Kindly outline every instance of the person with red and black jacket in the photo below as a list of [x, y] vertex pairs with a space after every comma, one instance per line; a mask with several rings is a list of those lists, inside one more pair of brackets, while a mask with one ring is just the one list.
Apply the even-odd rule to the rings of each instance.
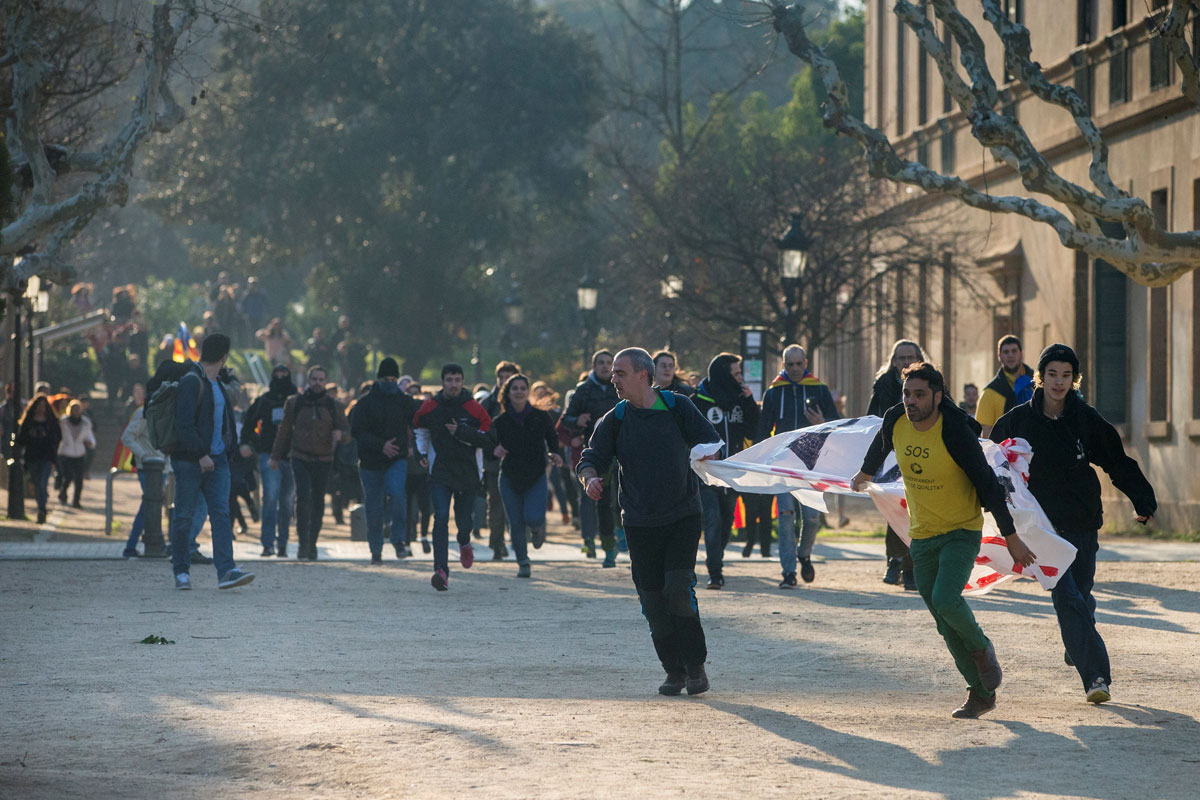
[[968, 699], [951, 715], [956, 718], [975, 718], [995, 708], [995, 691], [1001, 683], [1002, 671], [991, 642], [983, 632], [962, 594], [980, 550], [983, 521], [980, 504], [993, 515], [1014, 562], [1028, 568], [1036, 557], [1020, 539], [1007, 506], [1007, 492], [987, 462], [979, 442], [980, 424], [960, 410], [948, 397], [941, 373], [931, 364], [917, 361], [902, 372], [903, 402], [888, 411], [867, 452], [860, 472], [851, 480], [854, 491], [862, 491], [882, 469], [886, 456], [893, 450], [903, 479], [910, 520], [911, 551], [917, 588], [969, 689]]
[[491, 418], [479, 403], [463, 390], [464, 373], [460, 365], [448, 362], [441, 370], [442, 390], [423, 403], [413, 419], [418, 450], [422, 456], [422, 463], [430, 472], [430, 494], [434, 509], [433, 543], [434, 555], [434, 573], [430, 582], [439, 592], [449, 589], [448, 534], [450, 504], [453, 499], [461, 565], [466, 569], [474, 563], [474, 553], [470, 538], [474, 523], [474, 504], [482, 480], [482, 449], [495, 447], [488, 435], [492, 424]]
[[1078, 358], [1070, 346], [1055, 343], [1042, 351], [1033, 378], [1033, 398], [1002, 415], [991, 430], [990, 438], [998, 443], [1013, 438], [1022, 438], [1032, 447], [1028, 487], [1059, 534], [1078, 549], [1071, 567], [1062, 574], [1051, 595], [1066, 653], [1066, 663], [1075, 667], [1083, 683], [1087, 702], [1102, 703], [1111, 699], [1111, 675], [1108, 651], [1096, 628], [1094, 586], [1098, 533], [1103, 520], [1100, 484], [1092, 464], [1102, 466], [1116, 487], [1132, 501], [1138, 523], [1147, 524], [1157, 509], [1155, 493], [1135, 460], [1126, 454], [1118, 431], [1078, 394], [1080, 375]]

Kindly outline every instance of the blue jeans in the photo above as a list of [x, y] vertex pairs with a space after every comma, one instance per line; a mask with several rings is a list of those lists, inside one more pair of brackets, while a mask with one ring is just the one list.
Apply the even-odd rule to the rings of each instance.
[[175, 575], [190, 572], [190, 544], [198, 503], [202, 500], [206, 503], [211, 530], [213, 549], [213, 562], [219, 577], [236, 567], [233, 557], [233, 534], [229, 511], [230, 473], [227, 454], [212, 457], [215, 469], [203, 473], [198, 461], [171, 460], [176, 482], [176, 498], [173, 523], [170, 530], [173, 567]]
[[[132, 523], [129, 537], [125, 546], [127, 550], [132, 550], [136, 548], [144, 530], [144, 525], [145, 503], [143, 499], [140, 505], [137, 513]], [[146, 473], [142, 471], [138, 471], [137, 476], [144, 496], [146, 489]], [[164, 471], [163, 476], [164, 489], [166, 485], [166, 474]]]
[[407, 461], [402, 458], [395, 461], [384, 470], [369, 470], [360, 466], [359, 473], [363, 492], [369, 548], [373, 558], [382, 556], [385, 498], [390, 522], [390, 543], [397, 548], [404, 544], [407, 536], [407, 496], [406, 491]]
[[474, 507], [478, 492], [474, 490], [467, 492], [456, 492], [445, 484], [431, 480], [429, 486], [434, 515], [433, 530], [434, 571], [443, 570], [449, 575], [448, 556], [448, 538], [450, 505], [453, 498], [457, 533], [457, 541], [460, 547], [470, 543], [474, 522]]
[[736, 493], [730, 489], [702, 484], [700, 488], [703, 533], [706, 550], [706, 567], [710, 577], [723, 577], [724, 551], [729, 542], [737, 497]]
[[[820, 512], [801, 504], [789, 493], [776, 495], [778, 504], [778, 546], [782, 575], [795, 574], [798, 556], [805, 558], [810, 557], [819, 526]], [[796, 538], [796, 518], [798, 508], [802, 516], [802, 526], [800, 546], [798, 553]]]
[[1086, 690], [1098, 676], [1111, 685], [1110, 663], [1106, 647], [1096, 628], [1094, 612], [1097, 604], [1092, 594], [1098, 545], [1097, 531], [1068, 531], [1059, 534], [1078, 549], [1072, 565], [1062, 574], [1051, 594], [1064, 645], [1073, 662]]
[[517, 491], [502, 471], [499, 478], [499, 486], [510, 529], [513, 548], [518, 564], [525, 565], [529, 564], [527, 545], [527, 529], [544, 527], [546, 523], [546, 505], [548, 493], [547, 479], [542, 475], [528, 488], [523, 492]]
[[285, 459], [278, 462], [278, 469], [272, 470], [269, 466], [270, 454], [260, 453], [258, 457], [261, 480], [262, 507], [261, 516], [261, 543], [264, 548], [271, 548], [281, 553], [286, 550], [293, 505], [295, 500], [295, 483], [290, 461]]
[[54, 463], [52, 460], [26, 461], [25, 468], [34, 482], [36, 501], [39, 513], [46, 513], [48, 502], [48, 485]]

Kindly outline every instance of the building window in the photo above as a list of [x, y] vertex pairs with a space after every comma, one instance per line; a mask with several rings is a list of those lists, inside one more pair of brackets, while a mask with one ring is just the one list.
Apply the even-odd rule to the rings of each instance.
[[928, 114], [928, 57], [924, 49], [920, 47], [918, 41], [917, 54], [918, 61], [917, 86], [917, 125], [923, 125], [927, 122]]
[[1093, 278], [1093, 303], [1094, 335], [1092, 381], [1096, 408], [1107, 420], [1115, 424], [1127, 423], [1127, 396], [1128, 392], [1127, 369], [1127, 308], [1128, 280], [1126, 276], [1103, 260], [1096, 259]]
[[955, 131], [952, 125], [943, 120], [942, 129], [940, 140], [941, 162], [941, 171], [946, 175], [954, 174], [956, 155], [955, 150]]
[[1094, 40], [1097, 34], [1096, 15], [1096, 0], [1077, 0], [1077, 45], [1084, 45]]
[[873, 78], [876, 84], [876, 126], [882, 130], [885, 124], [884, 110], [885, 104], [885, 97], [886, 69], [883, 63], [883, 57], [885, 53], [885, 23], [888, 18], [886, 7], [886, 0], [878, 0], [875, 18], [876, 46], [875, 58], [876, 68]]
[[1094, 83], [1093, 76], [1093, 68], [1086, 52], [1082, 51], [1077, 51], [1071, 55], [1072, 64], [1074, 65], [1073, 78], [1074, 87], [1076, 92], [1087, 107], [1088, 113], [1091, 113], [1094, 103], [1093, 87]]
[[[954, 53], [954, 44], [951, 32], [948, 25], [943, 27], [943, 46], [950, 59], [951, 64], [955, 64]], [[953, 107], [953, 99], [948, 89], [944, 85], [942, 100], [942, 113], [949, 113]], [[1200, 14], [1197, 18], [1200, 19]]]
[[901, 266], [894, 272], [894, 284], [895, 288], [894, 297], [894, 340], [905, 338], [904, 318], [906, 269]]
[[1109, 100], [1110, 106], [1115, 106], [1129, 101], [1129, 65], [1128, 52], [1122, 40], [1114, 42], [1109, 64]]
[[[1169, 289], [1165, 287], [1156, 287], [1149, 290], [1148, 323], [1148, 412], [1150, 421], [1166, 421], [1169, 417], [1170, 378], [1169, 373], [1170, 306]], [[1169, 196], [1167, 188], [1152, 191], [1150, 198], [1151, 209], [1159, 228], [1169, 230]]]
[[[1200, 419], [1200, 274], [1194, 270], [1191, 275], [1192, 283], [1192, 400], [1193, 407], [1191, 416], [1195, 419]], [[1193, 229], [1200, 229], [1200, 179], [1195, 179], [1193, 183]]]
[[1158, 27], [1162, 21], [1161, 12], [1148, 23], [1149, 34], [1150, 82], [1151, 91], [1169, 86], [1172, 81], [1172, 58], [1169, 47], [1163, 38], [1158, 32]]
[[930, 162], [929, 157], [929, 146], [927, 137], [922, 134], [917, 139], [916, 159], [918, 163], [925, 167], [929, 167]]
[[906, 81], [906, 72], [905, 68], [906, 56], [905, 48], [906, 26], [897, 19], [896, 58], [896, 108], [897, 134], [902, 136], [906, 128], [905, 113], [906, 97], [905, 93]]
[[1128, 22], [1128, 0], [1113, 0], [1112, 11], [1112, 29], [1116, 30], [1125, 26]]

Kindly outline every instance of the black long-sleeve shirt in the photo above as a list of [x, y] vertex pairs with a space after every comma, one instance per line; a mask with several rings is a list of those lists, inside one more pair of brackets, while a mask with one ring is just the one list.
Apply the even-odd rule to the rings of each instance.
[[559, 446], [553, 422], [548, 412], [527, 405], [524, 413], [518, 414], [508, 410], [495, 418], [491, 431], [492, 438], [507, 451], [500, 464], [500, 472], [517, 492], [524, 492], [545, 474], [548, 452], [556, 452]]
[[686, 396], [674, 394], [675, 409], [640, 409], [629, 403], [624, 404], [623, 420], [616, 420], [616, 409], [608, 412], [600, 419], [576, 469], [578, 475], [589, 466], [600, 476], [606, 473], [614, 459], [619, 463], [618, 496], [624, 525], [648, 527], [664, 526], [701, 511], [699, 496], [699, 478], [690, 466], [690, 450], [697, 444], [719, 442], [720, 438], [712, 425]]
[[1008, 438], [1024, 438], [1033, 449], [1028, 487], [1058, 531], [1094, 531], [1101, 527], [1103, 520], [1100, 484], [1092, 464], [1098, 465], [1108, 473], [1114, 485], [1131, 499], [1138, 515], [1152, 516], [1157, 508], [1155, 493], [1136, 461], [1126, 454], [1120, 436], [1112, 425], [1073, 392], [1068, 393], [1061, 418], [1051, 420], [1042, 413], [1043, 389], [1036, 389], [1031, 400], [1015, 407], [997, 421], [990, 434], [992, 441], [1001, 442]]

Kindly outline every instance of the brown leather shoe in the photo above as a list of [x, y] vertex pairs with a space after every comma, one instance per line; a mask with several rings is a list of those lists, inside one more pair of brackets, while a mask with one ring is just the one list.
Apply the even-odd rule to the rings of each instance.
[[973, 691], [969, 691], [967, 699], [959, 708], [952, 712], [952, 717], [960, 719], [975, 719], [994, 709], [996, 705], [995, 695], [990, 698], [985, 698], [978, 695]]
[[985, 690], [994, 691], [1002, 684], [1002, 669], [997, 660], [993, 645], [990, 641], [983, 650], [975, 651], [970, 654], [979, 672], [981, 684]]

